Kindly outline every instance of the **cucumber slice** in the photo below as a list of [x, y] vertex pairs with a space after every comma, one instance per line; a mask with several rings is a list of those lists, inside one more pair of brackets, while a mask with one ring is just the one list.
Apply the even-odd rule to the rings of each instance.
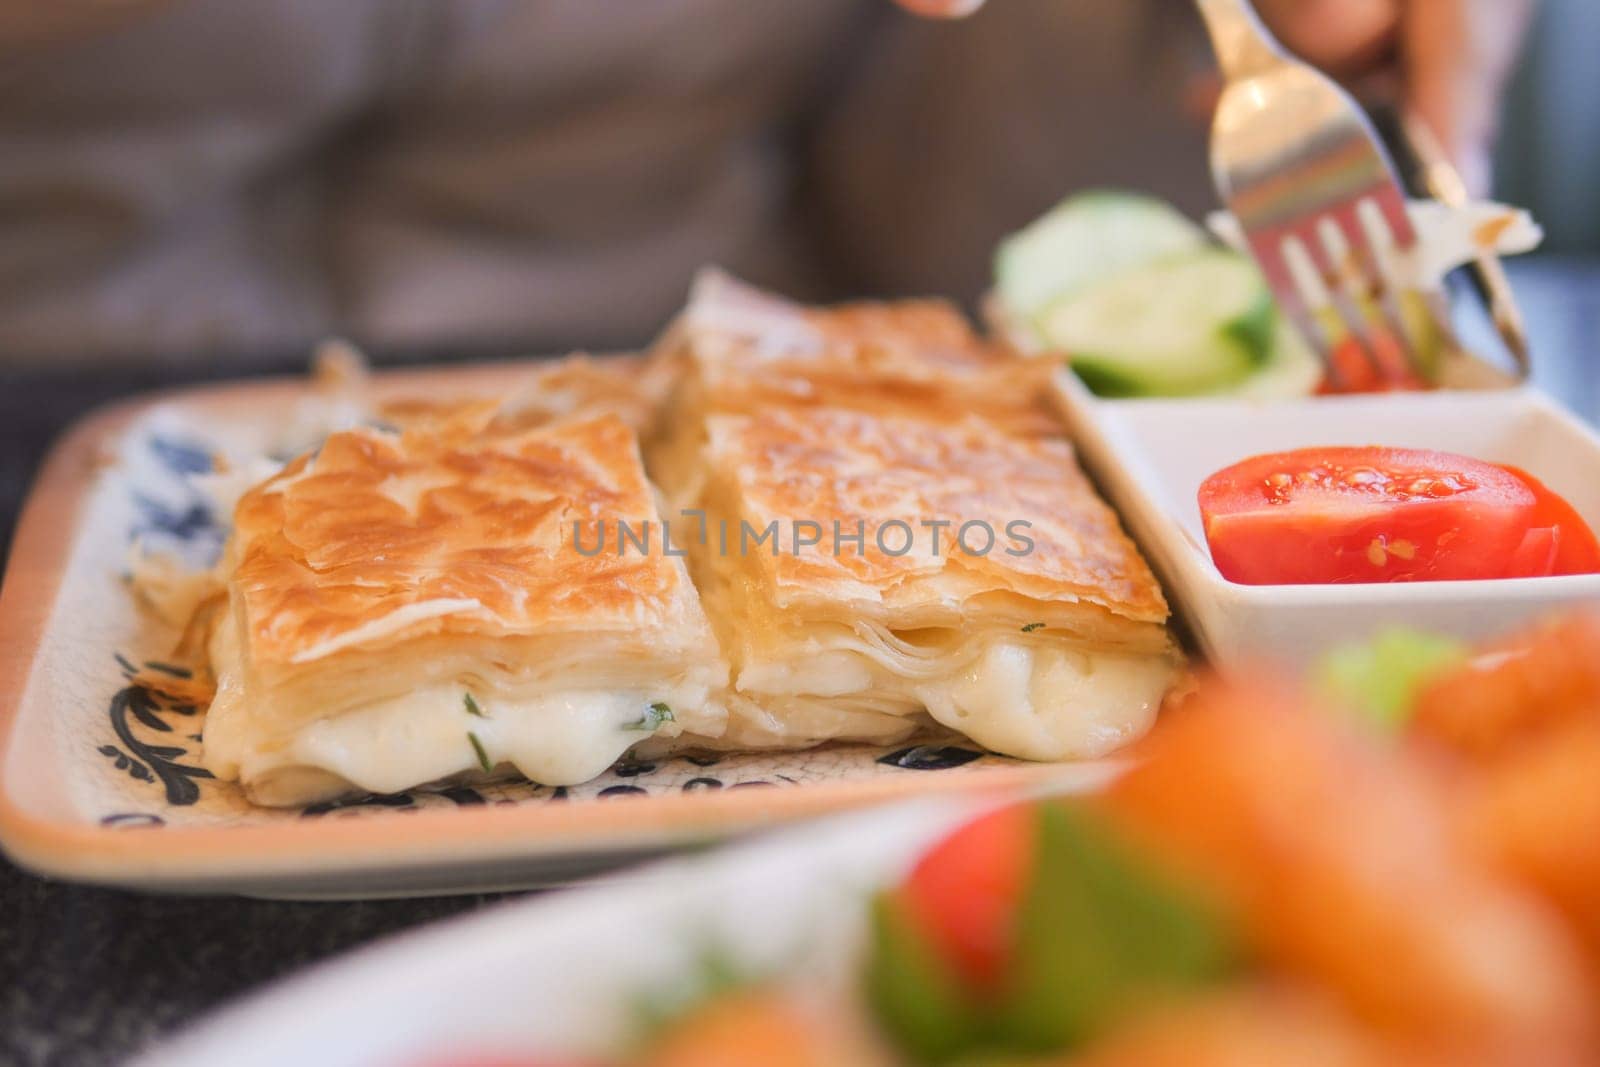
[[1071, 366], [1094, 392], [1115, 396], [1188, 395], [1214, 391], [1235, 384], [1266, 362], [1276, 337], [1276, 310], [1263, 280], [1251, 260], [1230, 251], [1215, 249], [1170, 258], [1112, 277], [1049, 306], [1036, 321], [1048, 344], [1071, 355]]
[[1146, 196], [1113, 191], [1092, 191], [1070, 197], [1029, 226], [1004, 240], [998, 249], [995, 265], [998, 291], [1005, 308], [1019, 322], [1031, 321], [1046, 306], [1106, 277], [1176, 254], [1200, 250], [1209, 244], [1205, 231], [1166, 203]]
[[1322, 365], [1291, 324], [1280, 315], [1276, 324], [1270, 352], [1264, 364], [1242, 381], [1219, 391], [1224, 395], [1255, 401], [1274, 401], [1308, 396], [1316, 390], [1323, 377]]

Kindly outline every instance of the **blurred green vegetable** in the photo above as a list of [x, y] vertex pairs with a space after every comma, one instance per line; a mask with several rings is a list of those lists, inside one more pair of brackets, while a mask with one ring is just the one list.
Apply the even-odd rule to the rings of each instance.
[[1432, 678], [1465, 662], [1469, 654], [1468, 646], [1456, 639], [1403, 628], [1382, 630], [1367, 641], [1339, 647], [1325, 655], [1312, 671], [1312, 683], [1316, 692], [1325, 699], [1357, 711], [1364, 720], [1384, 730], [1398, 730], [1406, 724], [1417, 691]]
[[866, 981], [869, 1005], [886, 1034], [914, 1061], [927, 1064], [1068, 1051], [1103, 1030], [1145, 995], [1207, 983], [1229, 969], [1235, 957], [1229, 928], [1203, 900], [1146, 861], [1093, 815], [1079, 807], [1049, 801], [1035, 807], [1038, 827], [1034, 871], [1019, 903], [1016, 944], [998, 989], [983, 991], [969, 987], [892, 891], [876, 898]]
[[876, 1019], [894, 1043], [919, 1063], [941, 1064], [973, 1051], [981, 1043], [982, 1029], [979, 1012], [951, 966], [943, 960], [929, 938], [913, 924], [902, 902], [892, 894], [881, 893], [872, 901], [871, 938], [865, 981], [867, 1001]]
[[1035, 875], [1019, 914], [1017, 955], [995, 1034], [1010, 1050], [1045, 1053], [1069, 1049], [1096, 1034], [1146, 994], [1205, 984], [1228, 969], [1234, 957], [1230, 934], [1217, 914], [1192, 893], [1149, 864], [1105, 826], [1080, 809], [1054, 803], [1040, 806], [1040, 846]]

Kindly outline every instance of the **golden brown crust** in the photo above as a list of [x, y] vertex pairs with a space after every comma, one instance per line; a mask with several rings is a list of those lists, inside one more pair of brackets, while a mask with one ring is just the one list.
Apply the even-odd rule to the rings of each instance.
[[760, 292], [717, 273], [703, 276], [672, 340], [686, 347], [705, 410], [741, 413], [766, 405], [836, 407], [941, 420], [959, 420], [975, 414], [990, 420], [1005, 433], [1023, 436], [1058, 436], [1063, 428], [1049, 398], [1047, 363], [1019, 358], [1005, 348], [982, 340], [955, 306], [936, 300], [910, 300], [888, 303], [859, 302], [830, 308], [806, 308]]
[[606, 414], [616, 415], [636, 431], [645, 432], [651, 427], [673, 383], [674, 371], [664, 360], [633, 356], [615, 356], [598, 359], [579, 354], [535, 365], [509, 397], [488, 397], [478, 393], [445, 396], [413, 394], [386, 399], [375, 406], [380, 421], [401, 429], [453, 426], [496, 433], [513, 433], [565, 420], [593, 418]]
[[[877, 600], [891, 609], [911, 610], [983, 593], [1008, 592], [1039, 601], [1089, 602], [1135, 622], [1161, 622], [1168, 614], [1163, 595], [1147, 564], [1082, 473], [1067, 441], [1008, 437], [981, 420], [943, 423], [835, 409], [772, 409], [756, 417], [712, 416], [708, 457], [718, 476], [734, 487], [740, 516], [759, 532], [769, 523], [810, 520], [825, 531], [823, 544], [795, 554], [786, 542], [779, 553], [756, 552], [779, 606], [812, 599]], [[865, 531], [864, 551], [847, 544], [835, 554], [834, 523], [844, 532]], [[907, 532], [885, 525], [897, 520], [911, 527], [914, 550], [897, 556]], [[962, 523], [984, 523], [995, 538], [990, 550], [985, 525], [972, 526], [963, 549], [957, 542]], [[939, 550], [933, 553], [934, 522], [949, 524], [938, 530]]]
[[991, 361], [994, 357], [982, 343], [965, 316], [949, 302], [938, 299], [908, 299], [892, 302], [856, 301], [826, 307], [805, 309], [806, 319], [833, 341], [849, 344], [914, 347], [935, 357], [958, 362]]
[[235, 610], [241, 612], [248, 659], [255, 669], [306, 662], [348, 646], [388, 646], [434, 633], [519, 637], [535, 633], [643, 631], [704, 628], [697, 598], [679, 561], [656, 553], [580, 553], [573, 541], [575, 520], [585, 549], [598, 545], [604, 520], [608, 546], [615, 546], [617, 520], [660, 527], [651, 488], [645, 477], [633, 433], [615, 415], [518, 433], [470, 437], [457, 422], [395, 434], [362, 429], [332, 435], [315, 456], [302, 457], [240, 500], [229, 557]]

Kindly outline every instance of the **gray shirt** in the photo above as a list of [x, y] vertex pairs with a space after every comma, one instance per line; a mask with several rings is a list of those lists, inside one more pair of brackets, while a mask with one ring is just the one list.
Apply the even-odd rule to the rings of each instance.
[[113, 5], [72, 0], [50, 24], [0, 0], [0, 360], [210, 353], [299, 346], [333, 332], [384, 345], [629, 346], [648, 338], [682, 300], [691, 271], [708, 261], [804, 297], [937, 292], [970, 299], [984, 287], [994, 242], [1074, 187], [1109, 184], [1146, 188], [1196, 210], [1207, 205], [1201, 109], [1184, 106], [1205, 56], [1186, 3], [998, 0], [966, 23], [921, 23], [876, 0], [202, 0]]

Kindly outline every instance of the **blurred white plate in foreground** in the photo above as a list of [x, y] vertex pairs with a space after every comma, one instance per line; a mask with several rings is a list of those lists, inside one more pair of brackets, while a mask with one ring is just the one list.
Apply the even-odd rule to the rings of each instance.
[[942, 832], [981, 808], [977, 801], [945, 797], [842, 817], [711, 855], [659, 864], [621, 882], [565, 891], [451, 921], [379, 944], [291, 979], [225, 1010], [136, 1061], [136, 1067], [281, 1067], [289, 1063], [325, 1067], [418, 1067], [502, 1056], [529, 1060], [614, 1051], [637, 1024], [640, 998], [693, 980], [708, 948], [742, 970], [801, 967], [811, 983], [850, 981], [869, 890], [890, 880]]

